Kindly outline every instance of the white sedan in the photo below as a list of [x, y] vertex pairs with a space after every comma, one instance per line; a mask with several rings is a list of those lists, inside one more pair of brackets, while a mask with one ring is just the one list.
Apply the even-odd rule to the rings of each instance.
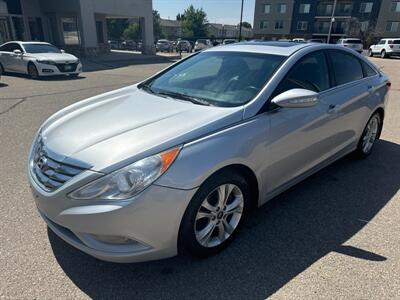
[[61, 75], [69, 75], [76, 78], [82, 71], [82, 65], [79, 59], [73, 55], [67, 53], [48, 43], [38, 42], [9, 42], [0, 46], [0, 72], [10, 72], [28, 74], [31, 78], [36, 79], [42, 76]]

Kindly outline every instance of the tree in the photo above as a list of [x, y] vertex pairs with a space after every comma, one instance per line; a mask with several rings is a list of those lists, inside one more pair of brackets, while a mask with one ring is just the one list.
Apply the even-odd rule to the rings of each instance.
[[[244, 20], [241, 24], [242, 24], [242, 27], [250, 29], [252, 28], [252, 25], [249, 23], [245, 21]], [[238, 26], [240, 26], [240, 24], [239, 22]]]
[[176, 17], [176, 20], [179, 21], [183, 21], [184, 19], [184, 14], [178, 13]]
[[184, 12], [181, 16], [183, 36], [186, 38], [201, 37], [206, 37], [208, 34], [208, 23], [207, 16], [203, 9], [195, 9], [193, 5], [190, 5]]
[[153, 10], [153, 30], [154, 38], [156, 41], [161, 38], [165, 36], [164, 35], [161, 28], [160, 19], [161, 19], [160, 16], [159, 12], [157, 10]]
[[122, 38], [124, 31], [127, 28], [128, 24], [128, 20], [126, 19], [109, 19], [111, 20], [107, 20], [108, 38], [110, 39], [114, 39], [118, 40]]
[[125, 29], [123, 33], [123, 37], [127, 40], [136, 40], [139, 38], [140, 34], [140, 29], [139, 24], [135, 23], [130, 23], [126, 29]]

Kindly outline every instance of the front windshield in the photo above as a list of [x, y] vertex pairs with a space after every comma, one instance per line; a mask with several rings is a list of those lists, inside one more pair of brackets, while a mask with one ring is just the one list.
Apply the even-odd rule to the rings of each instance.
[[54, 46], [46, 44], [23, 44], [23, 46], [26, 52], [35, 54], [38, 53], [61, 53], [61, 51], [57, 48]]
[[161, 94], [168, 94], [177, 96], [190, 97], [198, 99], [211, 105], [229, 107], [242, 105], [254, 98], [265, 84], [271, 77], [280, 64], [285, 60], [284, 56], [254, 53], [211, 51], [213, 52], [203, 52], [192, 57], [186, 60], [151, 80], [142, 84], [142, 87], [154, 93]]

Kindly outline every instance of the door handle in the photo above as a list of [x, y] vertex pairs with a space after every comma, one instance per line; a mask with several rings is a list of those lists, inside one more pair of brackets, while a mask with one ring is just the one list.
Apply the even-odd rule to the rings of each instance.
[[328, 107], [328, 108], [327, 112], [330, 113], [335, 113], [337, 110], [338, 106], [333, 104], [330, 104]]

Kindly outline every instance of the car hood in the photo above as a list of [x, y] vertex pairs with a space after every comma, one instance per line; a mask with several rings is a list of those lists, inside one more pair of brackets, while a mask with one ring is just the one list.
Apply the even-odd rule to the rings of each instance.
[[77, 57], [71, 54], [65, 53], [46, 53], [30, 54], [29, 52], [28, 56], [36, 59], [49, 60], [51, 60], [60, 63], [72, 63], [77, 61], [78, 59]]
[[150, 94], [132, 86], [88, 99], [77, 103], [62, 110], [46, 121], [41, 130], [42, 140], [48, 149], [63, 156], [80, 160], [91, 165], [93, 170], [107, 173], [144, 157], [158, 153], [172, 147], [183, 144], [210, 133], [240, 121], [242, 117], [242, 108], [225, 108], [199, 105], [189, 102], [166, 98]]

